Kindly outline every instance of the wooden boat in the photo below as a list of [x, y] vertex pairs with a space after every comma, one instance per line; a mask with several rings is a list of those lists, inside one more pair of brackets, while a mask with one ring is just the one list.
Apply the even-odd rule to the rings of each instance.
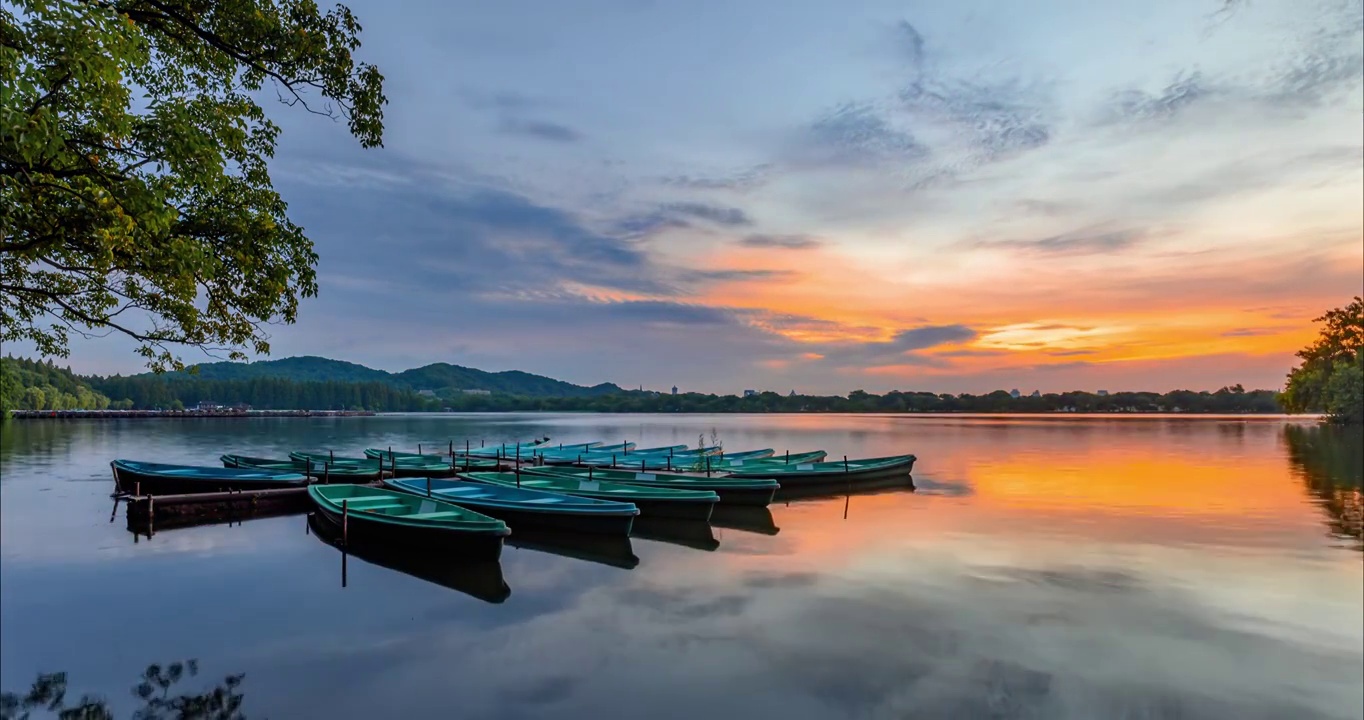
[[369, 469], [399, 477], [448, 477], [453, 475], [459, 470], [448, 461], [427, 462], [419, 460], [409, 461], [380, 459], [376, 458], [337, 456], [331, 453], [311, 452], [296, 452], [289, 453], [291, 459], [308, 461], [336, 467], [341, 466]]
[[319, 513], [341, 530], [345, 540], [353, 537], [361, 542], [400, 545], [424, 551], [446, 552], [472, 558], [497, 559], [501, 552], [504, 537], [511, 533], [504, 522], [435, 498], [420, 497], [387, 489], [355, 485], [314, 485], [308, 487], [309, 495]]
[[[400, 467], [418, 465], [451, 467], [452, 456], [446, 455], [422, 454], [369, 448], [363, 451], [366, 459], [381, 459], [385, 467], [396, 463]], [[479, 470], [496, 471], [501, 466], [496, 459], [475, 458], [459, 455], [455, 455], [453, 464], [458, 471]]]
[[371, 482], [379, 479], [379, 469], [345, 465], [334, 465], [293, 459], [281, 460], [230, 454], [226, 454], [219, 457], [225, 468], [249, 468], [306, 474], [318, 481], [327, 482]]
[[535, 449], [529, 458], [522, 458], [549, 464], [572, 464], [584, 454], [618, 454], [629, 455], [634, 453], [635, 443], [631, 442], [626, 442], [613, 445], [589, 444], [585, 447], [581, 445], [570, 445], [553, 448]]
[[782, 503], [795, 501], [833, 498], [842, 499], [851, 497], [903, 492], [914, 492], [918, 490], [912, 476], [905, 474], [840, 483], [840, 482], [808, 484], [791, 483], [778, 490], [773, 501]]
[[505, 541], [508, 546], [552, 554], [624, 569], [633, 569], [641, 561], [634, 553], [630, 538], [626, 536], [605, 535], [545, 530], [531, 528], [523, 530], [519, 528]]
[[837, 485], [909, 475], [916, 459], [914, 455], [897, 456], [830, 462], [787, 464], [772, 463], [738, 468], [729, 473], [731, 478], [768, 478], [778, 480], [784, 488], [796, 489], [802, 486], [825, 484]]
[[737, 468], [755, 466], [764, 467], [774, 464], [799, 464], [820, 462], [825, 460], [827, 453], [822, 450], [799, 453], [788, 453], [757, 458], [732, 455], [728, 454], [713, 458], [711, 463], [712, 471], [732, 471]]
[[515, 530], [528, 526], [585, 533], [628, 535], [639, 510], [631, 503], [598, 499], [456, 479], [407, 478], [384, 480], [385, 487], [418, 495], [429, 495], [505, 521]]
[[613, 453], [607, 454], [586, 453], [582, 455], [571, 464], [586, 467], [596, 467], [618, 469], [622, 468], [637, 469], [642, 471], [661, 470], [668, 472], [704, 471], [718, 456], [703, 451], [690, 450], [674, 453], [641, 453], [633, 452], [627, 455]]
[[591, 498], [633, 503], [643, 516], [678, 518], [703, 521], [707, 520], [720, 497], [710, 490], [685, 490], [639, 486], [562, 476], [556, 477], [525, 473], [488, 473], [474, 472], [460, 475], [470, 480], [510, 487], [539, 490]]
[[226, 468], [142, 462], [116, 458], [110, 465], [118, 489], [127, 494], [158, 495], [289, 488], [306, 486], [309, 481], [307, 474], [252, 468]]
[[439, 555], [411, 552], [406, 549], [382, 543], [363, 542], [351, 537], [348, 546], [343, 542], [339, 529], [316, 513], [309, 513], [308, 522], [309, 531], [321, 540], [364, 562], [418, 578], [492, 604], [500, 604], [510, 596], [511, 590], [504, 578], [500, 562], [496, 561], [450, 562]]
[[[500, 459], [506, 457], [515, 457], [519, 453], [528, 459], [534, 450], [542, 446], [547, 449], [548, 438], [520, 443], [507, 443], [476, 448], [469, 448], [466, 452], [462, 452], [457, 449], [456, 454], [479, 458], [491, 458]], [[586, 443], [586, 447], [598, 443]]]
[[713, 491], [718, 495], [722, 504], [765, 506], [769, 504], [780, 485], [775, 479], [737, 479], [725, 476], [711, 477], [645, 471], [543, 466], [524, 468], [521, 473], [557, 477], [569, 477], [592, 480], [602, 480], [640, 486]]

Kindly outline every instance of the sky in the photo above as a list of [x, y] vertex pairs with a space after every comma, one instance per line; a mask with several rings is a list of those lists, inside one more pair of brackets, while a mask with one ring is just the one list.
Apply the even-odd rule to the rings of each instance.
[[[294, 218], [317, 244], [320, 295], [302, 303], [296, 325], [271, 327], [272, 356], [320, 355], [392, 370], [445, 361], [491, 370], [519, 369], [573, 381], [726, 393], [752, 389], [813, 393], [1024, 390], [1279, 388], [1297, 350], [1315, 336], [1312, 318], [1364, 291], [1364, 13], [1358, 0], [1195, 0], [983, 2], [773, 1], [667, 3], [633, 0], [458, 2], [349, 2], [364, 27], [359, 59], [377, 64], [386, 77], [385, 148], [364, 151], [340, 123], [267, 103], [283, 132], [271, 173]], [[131, 342], [107, 338], [73, 343], [70, 365], [83, 372], [138, 372]]]

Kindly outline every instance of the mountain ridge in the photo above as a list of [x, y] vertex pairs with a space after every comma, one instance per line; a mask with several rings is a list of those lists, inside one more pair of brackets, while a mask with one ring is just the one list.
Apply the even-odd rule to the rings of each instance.
[[[552, 397], [583, 397], [621, 392], [622, 388], [612, 383], [585, 386], [518, 370], [492, 372], [441, 362], [393, 373], [372, 368], [356, 363], [317, 356], [295, 356], [286, 358], [246, 362], [218, 362], [198, 364], [191, 370], [169, 373], [160, 376], [168, 379], [243, 380], [266, 378], [290, 380], [300, 382], [381, 382], [400, 388], [416, 391], [480, 390], [492, 393]], [[151, 377], [152, 373], [143, 373], [132, 377]]]

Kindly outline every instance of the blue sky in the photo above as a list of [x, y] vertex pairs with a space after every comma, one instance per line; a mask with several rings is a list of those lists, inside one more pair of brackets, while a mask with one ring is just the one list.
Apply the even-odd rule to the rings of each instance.
[[[1044, 389], [1278, 387], [1318, 313], [1364, 291], [1362, 10], [1358, 1], [925, 3], [853, 2], [365, 2], [349, 3], [364, 26], [359, 57], [381, 67], [387, 91], [385, 149], [362, 151], [338, 123], [267, 104], [284, 131], [272, 170], [277, 186], [318, 247], [320, 296], [303, 304], [297, 325], [272, 329], [273, 356], [317, 354], [394, 370], [440, 361], [491, 369], [520, 369], [572, 380], [729, 392], [752, 386], [783, 391]], [[76, 370], [136, 372], [140, 366], [128, 343], [111, 338], [72, 344]]]

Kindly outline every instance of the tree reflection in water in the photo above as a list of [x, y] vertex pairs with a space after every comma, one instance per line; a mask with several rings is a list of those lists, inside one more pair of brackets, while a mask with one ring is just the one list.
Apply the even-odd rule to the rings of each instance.
[[[1309, 489], [1318, 499], [1329, 515], [1329, 526], [1335, 535], [1364, 540], [1364, 435], [1356, 428], [1329, 426], [1310, 426], [1290, 425], [1285, 428], [1285, 438], [1290, 459]], [[1359, 543], [1356, 548], [1364, 550], [1364, 543]]]
[[[131, 692], [143, 705], [131, 716], [136, 720], [238, 720], [245, 717], [239, 710], [244, 698], [239, 688], [244, 678], [243, 674], [228, 675], [220, 684], [202, 693], [171, 695], [171, 688], [183, 678], [197, 676], [198, 670], [197, 661], [192, 659], [184, 662], [176, 662], [164, 667], [155, 663], [148, 666]], [[34, 717], [33, 712], [45, 713], [63, 720], [113, 720], [114, 715], [103, 698], [83, 693], [77, 705], [67, 705], [67, 675], [63, 672], [40, 674], [26, 694], [0, 693], [0, 720], [20, 720]]]

